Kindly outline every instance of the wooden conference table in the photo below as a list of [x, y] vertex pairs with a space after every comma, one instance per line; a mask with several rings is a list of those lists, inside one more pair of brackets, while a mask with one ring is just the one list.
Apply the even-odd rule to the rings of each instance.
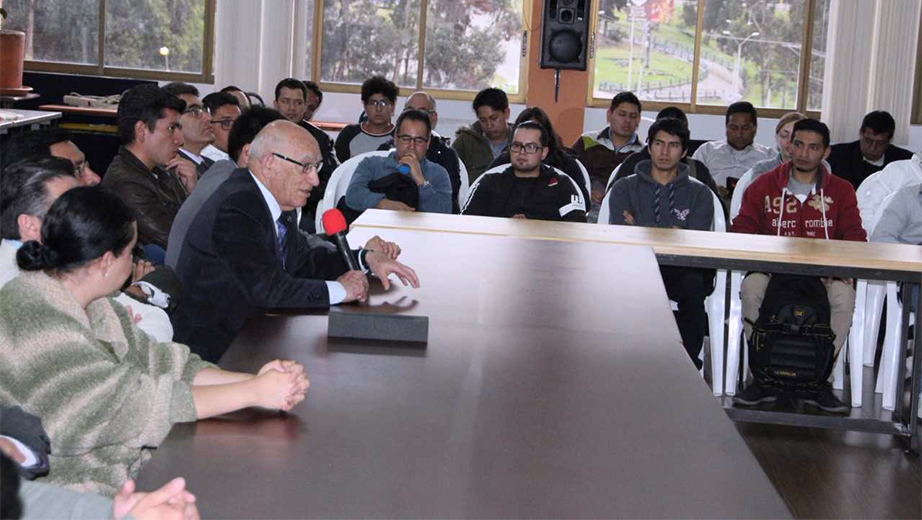
[[[623, 226], [605, 226], [574, 223], [526, 221], [485, 217], [424, 214], [369, 209], [352, 225], [356, 228], [367, 229], [383, 234], [393, 230], [409, 230], [467, 235], [481, 235], [585, 243], [619, 244], [652, 247], [660, 264], [746, 271], [756, 271], [919, 283], [922, 279], [922, 247], [905, 245], [822, 240]], [[911, 451], [918, 452], [920, 447], [918, 411], [922, 360], [922, 356], [913, 356], [911, 398], [908, 414], [904, 414], [902, 398], [897, 399], [894, 413], [870, 418], [857, 409], [848, 417], [819, 414], [790, 413], [733, 407], [730, 398], [724, 398], [725, 408], [733, 420], [829, 428], [892, 434], [908, 438]], [[903, 396], [906, 350], [901, 350], [897, 378], [897, 396]], [[596, 261], [597, 272], [608, 275], [616, 271], [608, 266], [623, 266], [624, 262], [605, 264]], [[903, 338], [907, 337], [909, 322], [908, 306], [903, 306]], [[916, 334], [914, 352], [922, 352], [922, 334]], [[915, 330], [922, 330], [922, 313], [916, 313]], [[917, 304], [922, 310], [922, 293]]]
[[[416, 269], [423, 286], [417, 290], [397, 285], [385, 295], [377, 284], [369, 303], [375, 309], [430, 317], [427, 348], [327, 339], [326, 315], [270, 316], [250, 322], [221, 361], [222, 368], [254, 370], [273, 357], [294, 358], [305, 365], [312, 383], [307, 399], [289, 415], [247, 411], [218, 419], [176, 426], [138, 478], [140, 489], [151, 489], [178, 475], [186, 477], [207, 518], [371, 518], [704, 517], [713, 518], [790, 517], [789, 511], [683, 350], [653, 253], [649, 248], [393, 230], [385, 235], [403, 246], [402, 260]], [[349, 234], [356, 246], [376, 233], [360, 227]], [[623, 265], [602, 274], [588, 265]]]

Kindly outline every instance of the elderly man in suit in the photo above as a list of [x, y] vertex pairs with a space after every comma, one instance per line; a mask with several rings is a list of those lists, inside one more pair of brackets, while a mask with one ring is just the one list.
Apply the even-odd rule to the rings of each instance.
[[[173, 316], [175, 340], [189, 345], [194, 352], [211, 362], [219, 359], [246, 321], [269, 310], [323, 308], [340, 303], [366, 300], [368, 285], [365, 271], [349, 271], [343, 259], [335, 249], [311, 243], [309, 236], [299, 231], [293, 219], [294, 209], [305, 204], [313, 188], [317, 186], [321, 155], [317, 142], [306, 130], [289, 121], [278, 120], [267, 125], [250, 145], [247, 168], [237, 169], [205, 202], [185, 236], [176, 268], [188, 296]], [[385, 289], [389, 288], [388, 276], [393, 273], [405, 283], [418, 288], [418, 278], [412, 269], [396, 261], [396, 245], [386, 244], [381, 251], [363, 249], [358, 252], [359, 266], [379, 277]]]

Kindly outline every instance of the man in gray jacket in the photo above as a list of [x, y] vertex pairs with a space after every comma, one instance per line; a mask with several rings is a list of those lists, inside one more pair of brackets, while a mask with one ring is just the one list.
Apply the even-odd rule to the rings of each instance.
[[[452, 213], [452, 186], [447, 172], [442, 166], [425, 159], [431, 136], [431, 123], [426, 113], [416, 110], [406, 110], [397, 119], [395, 140], [396, 150], [385, 157], [367, 157], [357, 166], [345, 195], [345, 204], [357, 213], [371, 208], [438, 213]], [[407, 201], [387, 196], [389, 191], [376, 190], [375, 184], [382, 185], [389, 179], [395, 190], [407, 196]]]
[[[884, 242], [914, 245], [922, 245], [922, 184], [911, 184], [898, 190], [885, 208], [870, 238], [870, 242]], [[917, 312], [919, 284], [911, 284], [910, 308], [913, 312]]]
[[[609, 203], [611, 224], [698, 230], [711, 230], [714, 212], [712, 192], [703, 184], [689, 178], [687, 165], [681, 162], [686, 153], [689, 140], [689, 130], [679, 119], [665, 118], [656, 121], [650, 128], [647, 141], [651, 159], [637, 163], [634, 175], [618, 180], [611, 188]], [[705, 315], [704, 300], [711, 287], [713, 273], [708, 270], [664, 265], [660, 269], [668, 297], [678, 303], [677, 323], [685, 349], [697, 368], [701, 369], [702, 363], [698, 358], [703, 342], [705, 327]]]

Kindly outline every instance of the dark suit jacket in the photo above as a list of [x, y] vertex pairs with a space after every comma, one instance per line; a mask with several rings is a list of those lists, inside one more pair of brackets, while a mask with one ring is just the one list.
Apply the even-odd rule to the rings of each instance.
[[294, 229], [289, 229], [286, 268], [281, 267], [276, 246], [276, 227], [264, 198], [248, 170], [243, 168], [236, 170], [204, 203], [186, 234], [179, 254], [176, 269], [184, 290], [184, 300], [171, 317], [174, 329], [174, 341], [186, 344], [204, 359], [216, 362], [232, 342], [240, 328], [251, 318], [264, 315], [267, 310], [323, 308], [329, 307], [329, 295], [325, 280], [333, 280], [347, 271], [347, 267], [335, 248], [319, 245], [312, 247], [308, 244], [309, 236]]
[[[828, 159], [833, 174], [850, 182], [856, 191], [864, 179], [883, 168], [864, 162], [860, 149], [860, 144], [858, 140], [847, 143], [841, 143], [833, 145]], [[912, 159], [912, 152], [889, 144], [884, 155], [884, 166], [894, 161]]]
[[179, 152], [184, 158], [189, 160], [193, 162], [196, 166], [197, 179], [201, 179], [205, 172], [213, 165], [215, 161], [205, 156], [201, 156], [203, 162], [198, 163], [193, 159], [189, 153], [182, 149], [180, 149]]

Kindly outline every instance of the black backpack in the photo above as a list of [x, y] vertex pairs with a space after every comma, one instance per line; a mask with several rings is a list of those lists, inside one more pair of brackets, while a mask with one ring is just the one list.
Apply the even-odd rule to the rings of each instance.
[[783, 391], [800, 392], [815, 392], [827, 379], [832, 371], [835, 351], [833, 341], [835, 337], [830, 325], [830, 307], [826, 289], [819, 278], [776, 274], [771, 277], [756, 322], [751, 324], [753, 329], [749, 342], [749, 364], [754, 377], [764, 385]]

